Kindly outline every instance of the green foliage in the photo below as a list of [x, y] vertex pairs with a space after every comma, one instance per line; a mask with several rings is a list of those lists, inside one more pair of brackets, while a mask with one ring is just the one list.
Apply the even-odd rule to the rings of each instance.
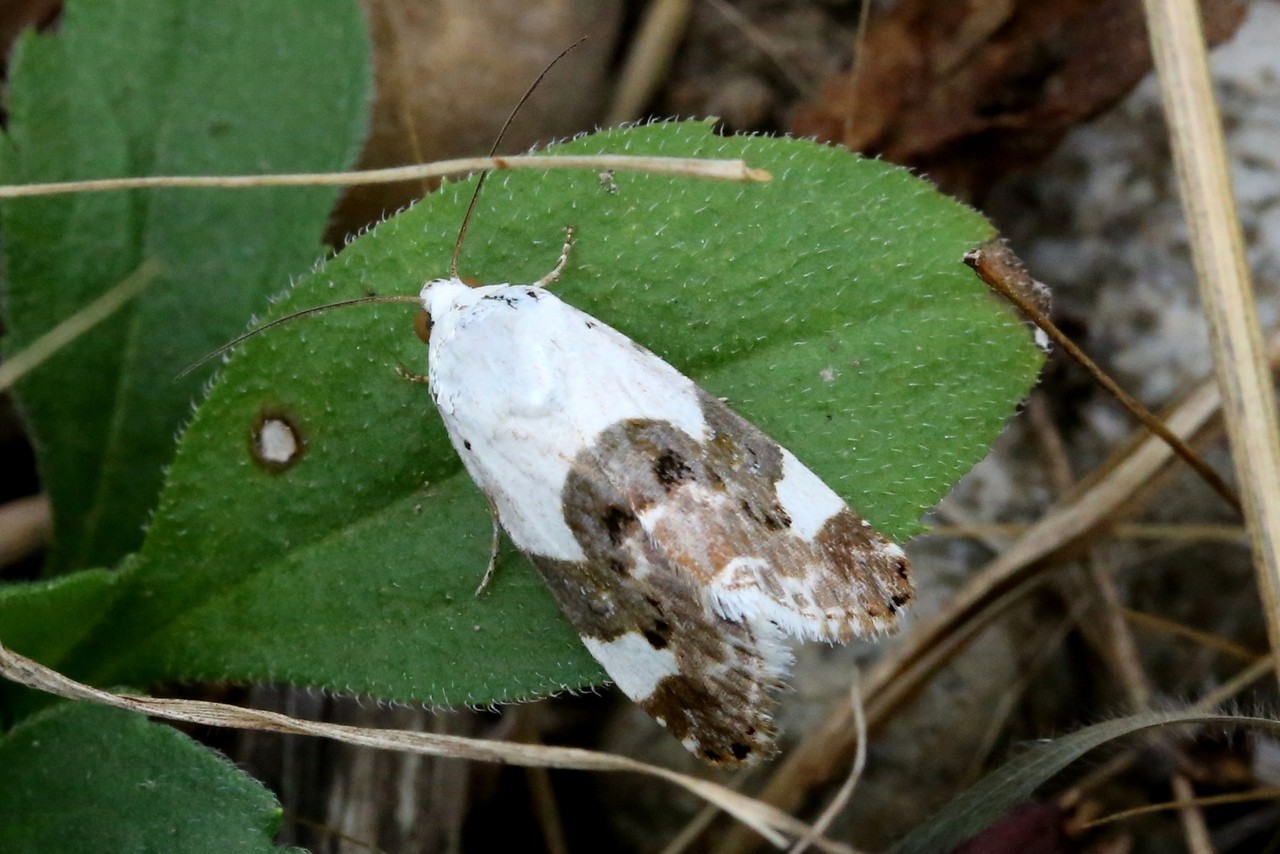
[[142, 851], [185, 852], [281, 852], [271, 841], [281, 818], [281, 809], [270, 792], [226, 761], [167, 725], [152, 724], [140, 715], [85, 703], [62, 703], [26, 720], [0, 740], [0, 851], [53, 853], [68, 852]]
[[[557, 292], [661, 354], [790, 447], [877, 525], [901, 538], [918, 529], [918, 516], [981, 456], [1039, 369], [1040, 357], [1015, 319], [962, 264], [962, 253], [992, 236], [987, 222], [898, 168], [804, 141], [716, 137], [704, 124], [684, 123], [605, 132], [555, 150], [741, 158], [776, 175], [770, 184], [733, 185], [677, 178], [618, 174], [618, 193], [609, 193], [592, 173], [511, 173], [489, 183], [465, 248], [462, 273], [486, 281], [533, 281], [553, 264], [567, 224], [578, 227], [578, 242]], [[249, 340], [231, 360], [183, 438], [150, 534], [112, 611], [68, 665], [99, 683], [179, 678], [284, 681], [407, 701], [489, 703], [593, 684], [602, 677], [523, 560], [506, 560], [491, 595], [473, 597], [488, 551], [489, 521], [484, 502], [462, 470], [424, 389], [396, 377], [394, 365], [421, 371], [424, 349], [410, 331], [411, 307], [382, 305], [305, 318]], [[366, 293], [414, 294], [421, 281], [444, 273], [469, 186], [455, 186], [375, 229], [289, 292], [272, 316]], [[262, 417], [286, 418], [306, 443], [298, 463], [283, 472], [254, 465], [249, 438]]]
[[[250, 340], [230, 359], [175, 450], [171, 440], [202, 377], [174, 383], [176, 370], [230, 338], [316, 255], [330, 191], [265, 189], [246, 192], [182, 191], [65, 196], [9, 202], [0, 207], [7, 267], [7, 350], [13, 353], [151, 258], [168, 270], [142, 297], [33, 374], [19, 387], [58, 524], [54, 570], [119, 565], [0, 591], [0, 641], [99, 686], [204, 679], [282, 682], [433, 704], [500, 702], [598, 683], [602, 676], [523, 559], [508, 551], [489, 595], [473, 596], [487, 558], [490, 520], [483, 500], [463, 472], [424, 389], [397, 378], [395, 365], [421, 372], [425, 357], [405, 306], [357, 308], [300, 320]], [[569, 224], [579, 241], [557, 292], [666, 358], [793, 450], [880, 528], [902, 540], [919, 529], [918, 519], [984, 452], [1036, 375], [1041, 359], [1016, 320], [961, 263], [963, 253], [993, 236], [985, 220], [900, 169], [804, 141], [716, 137], [705, 124], [679, 123], [599, 133], [558, 147], [559, 151], [741, 158], [776, 175], [771, 184], [735, 184], [618, 173], [615, 193], [591, 173], [511, 173], [494, 177], [482, 198], [463, 257], [463, 274], [486, 282], [533, 281], [551, 268]], [[11, 182], [143, 174], [341, 169], [355, 148], [363, 116], [366, 77], [358, 16], [348, 0], [208, 3], [71, 2], [59, 36], [26, 39], [12, 64], [10, 133], [0, 151], [0, 176]], [[291, 288], [269, 316], [368, 293], [415, 294], [423, 280], [443, 275], [471, 185], [463, 182], [379, 226]], [[10, 720], [28, 716], [0, 750], [27, 750], [20, 736], [47, 726], [61, 753], [32, 758], [24, 778], [0, 770], [0, 815], [13, 797], [57, 799], [86, 712], [44, 708], [12, 690], [0, 695]], [[82, 746], [120, 797], [102, 817], [167, 815], [130, 779], [149, 780], [155, 726], [116, 715]], [[253, 430], [266, 417], [287, 420], [304, 443], [297, 463], [283, 470], [254, 463]], [[168, 791], [230, 773], [170, 739]], [[242, 809], [188, 791], [186, 802], [247, 830], [246, 843], [266, 847], [270, 822], [245, 819]]]
[[[51, 196], [7, 201], [0, 209], [7, 272], [5, 352], [14, 353], [125, 277], [147, 259], [159, 259], [166, 272], [116, 318], [88, 333], [19, 385], [19, 397], [37, 448], [42, 479], [55, 505], [56, 545], [49, 567], [54, 571], [113, 564], [139, 546], [179, 430], [209, 371], [174, 382], [178, 370], [236, 333], [290, 275], [306, 268], [322, 251], [320, 239], [336, 191], [271, 188], [236, 193], [189, 190]], [[351, 0], [260, 2], [82, 0], [68, 4], [57, 35], [25, 37], [10, 66], [8, 134], [0, 148], [0, 179], [13, 184], [125, 176], [341, 170], [352, 162], [365, 130], [367, 77], [363, 24]]]
[[[330, 189], [266, 189], [235, 193], [178, 190], [53, 196], [6, 201], [0, 207], [4, 257], [5, 352], [16, 353], [151, 259], [167, 271], [140, 297], [31, 374], [17, 388], [55, 514], [56, 546], [48, 568], [53, 572], [114, 564], [139, 547], [179, 431], [211, 370], [174, 382], [179, 369], [239, 331], [250, 314], [323, 252], [321, 236], [336, 193]], [[66, 3], [56, 34], [24, 37], [11, 56], [6, 84], [7, 133], [0, 141], [0, 181], [22, 183], [122, 176], [342, 170], [352, 163], [364, 134], [370, 73], [363, 24], [354, 0], [220, 0], [214, 4], [186, 0], [77, 0]], [[172, 730], [117, 711], [65, 705], [32, 715], [50, 700], [7, 684], [0, 686], [0, 724], [25, 719], [0, 745], [0, 851], [120, 850], [268, 851], [280, 811], [262, 787]], [[0, 641], [44, 661], [59, 662], [94, 629], [131, 576], [95, 568], [43, 583], [0, 587]]]
[[[102, 617], [119, 590], [120, 574], [106, 569], [86, 570], [38, 583], [0, 585], [0, 643], [40, 661], [59, 661], [87, 635]], [[0, 680], [0, 729], [49, 702], [49, 697]]]

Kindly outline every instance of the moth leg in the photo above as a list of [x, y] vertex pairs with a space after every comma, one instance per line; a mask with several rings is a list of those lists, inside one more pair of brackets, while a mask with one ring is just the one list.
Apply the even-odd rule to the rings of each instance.
[[492, 523], [492, 535], [489, 561], [484, 575], [475, 593], [478, 598], [483, 594], [490, 582], [495, 572], [499, 555], [501, 527], [496, 507], [493, 501], [486, 495]]
[[426, 384], [430, 381], [426, 375], [422, 375], [409, 372], [399, 365], [395, 365], [395, 372], [403, 379], [418, 384]]
[[563, 247], [556, 264], [550, 272], [534, 283], [535, 287], [543, 288], [555, 282], [559, 277], [567, 263], [574, 240], [574, 228], [569, 226], [566, 230], [566, 238]]

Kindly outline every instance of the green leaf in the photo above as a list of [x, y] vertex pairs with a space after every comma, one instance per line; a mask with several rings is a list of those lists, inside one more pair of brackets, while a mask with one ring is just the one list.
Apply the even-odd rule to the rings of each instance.
[[[9, 649], [43, 662], [56, 662], [85, 638], [105, 613], [120, 589], [120, 574], [102, 569], [83, 571], [49, 581], [0, 584], [0, 641]], [[49, 696], [0, 680], [0, 730], [51, 702]]]
[[[557, 151], [741, 158], [776, 175], [772, 183], [743, 185], [619, 173], [613, 194], [592, 173], [506, 173], [487, 184], [463, 254], [462, 274], [490, 282], [533, 282], [553, 265], [568, 224], [579, 229], [573, 257], [556, 289], [563, 297], [651, 348], [783, 442], [888, 534], [903, 538], [919, 529], [918, 518], [982, 455], [1036, 375], [1041, 359], [1020, 325], [961, 262], [963, 253], [993, 236], [984, 219], [900, 169], [800, 140], [716, 137], [704, 123], [677, 123], [605, 132], [556, 147]], [[425, 389], [396, 377], [395, 365], [421, 370], [425, 350], [411, 332], [411, 308], [381, 305], [305, 318], [248, 340], [228, 365], [184, 437], [144, 548], [111, 615], [76, 654], [72, 670], [100, 683], [175, 678], [279, 680], [408, 701], [487, 703], [597, 683], [602, 677], [524, 560], [505, 560], [490, 595], [473, 597], [489, 550], [489, 513], [452, 451]], [[453, 185], [363, 237], [291, 291], [272, 315], [368, 293], [416, 294], [422, 280], [443, 275], [471, 185]], [[254, 464], [250, 436], [264, 417], [287, 421], [304, 444], [295, 465], [283, 471]]]
[[150, 723], [140, 715], [86, 703], [62, 703], [23, 722], [0, 742], [0, 850], [16, 852], [102, 852], [106, 851], [223, 852], [279, 852], [272, 840], [281, 820], [281, 809], [269, 791], [224, 760], [168, 726]]
[[[19, 395], [37, 449], [44, 486], [52, 497], [57, 535], [51, 570], [113, 564], [139, 545], [180, 429], [208, 371], [175, 382], [178, 371], [231, 336], [290, 275], [304, 270], [322, 251], [320, 239], [336, 193], [329, 188], [273, 188], [231, 193], [190, 190], [67, 195], [11, 200], [0, 207], [8, 279], [5, 351], [16, 352], [152, 258], [168, 271], [139, 299], [74, 343], [18, 386]], [[364, 132], [368, 76], [362, 19], [353, 0], [226, 0], [213, 4], [189, 0], [78, 0], [66, 3], [57, 35], [25, 37], [14, 54], [8, 85], [9, 132], [0, 149], [0, 178], [7, 182], [57, 181], [118, 176], [340, 170], [351, 163]]]
[[1094, 725], [1054, 740], [1036, 744], [959, 795], [895, 846], [892, 854], [932, 854], [950, 850], [979, 833], [1004, 815], [1015, 805], [1029, 798], [1036, 789], [1083, 755], [1110, 741], [1150, 728], [1180, 724], [1204, 724], [1257, 727], [1273, 731], [1280, 730], [1280, 722], [1263, 718], [1225, 715], [1193, 711], [1143, 713]]

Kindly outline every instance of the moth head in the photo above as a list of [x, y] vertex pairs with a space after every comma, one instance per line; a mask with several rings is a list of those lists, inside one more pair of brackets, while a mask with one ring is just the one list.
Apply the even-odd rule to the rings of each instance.
[[418, 297], [421, 307], [415, 319], [415, 332], [422, 341], [429, 342], [430, 333], [434, 325], [447, 315], [461, 307], [474, 303], [476, 296], [474, 288], [456, 277], [450, 277], [428, 281], [422, 288]]

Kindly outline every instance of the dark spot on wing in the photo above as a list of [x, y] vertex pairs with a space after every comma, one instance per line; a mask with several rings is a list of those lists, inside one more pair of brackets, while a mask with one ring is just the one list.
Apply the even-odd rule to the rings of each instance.
[[666, 648], [669, 643], [669, 638], [671, 629], [669, 624], [664, 620], [659, 619], [654, 623], [652, 627], [645, 629], [643, 633], [645, 638], [652, 647], [659, 650]]
[[503, 293], [495, 293], [484, 296], [483, 300], [499, 301], [504, 303], [510, 307], [515, 308], [518, 302], [516, 297]]
[[628, 531], [637, 525], [637, 519], [634, 513], [624, 507], [616, 505], [612, 505], [605, 508], [600, 516], [600, 523], [607, 534], [611, 543], [615, 545], [620, 545]]
[[749, 745], [739, 742], [734, 742], [730, 748], [731, 752], [736, 760], [743, 761], [753, 752]]
[[668, 491], [693, 476], [693, 470], [679, 453], [671, 449], [667, 449], [659, 454], [653, 464], [653, 471], [658, 480]]
[[472, 450], [472, 446], [469, 440], [464, 439], [463, 444], [465, 449], [469, 451]]
[[783, 530], [791, 527], [792, 520], [780, 504], [776, 504], [765, 513], [764, 524], [772, 530]]
[[[828, 519], [818, 533], [815, 542], [821, 550], [832, 581], [838, 581], [860, 591], [859, 601], [867, 618], [878, 619], [886, 613], [894, 614], [911, 600], [912, 590], [908, 561], [890, 549], [890, 541], [847, 508]], [[823, 602], [826, 590], [811, 590], [816, 601]], [[864, 625], [863, 632], [869, 632], [872, 627]]]
[[786, 529], [791, 526], [791, 518], [777, 502], [767, 507], [757, 507], [750, 498], [744, 498], [741, 502], [742, 510], [747, 516], [764, 528], [775, 531]]

